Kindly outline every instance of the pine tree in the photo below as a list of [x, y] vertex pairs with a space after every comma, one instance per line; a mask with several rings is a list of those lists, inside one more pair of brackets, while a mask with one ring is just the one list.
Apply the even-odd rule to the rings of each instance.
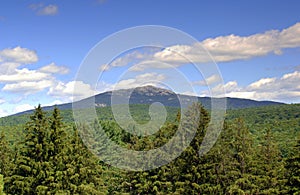
[[66, 165], [66, 169], [64, 172], [64, 181], [66, 185], [65, 188], [69, 190], [71, 194], [105, 194], [106, 190], [102, 178], [101, 179], [102, 170], [101, 166], [95, 156], [93, 156], [89, 150], [85, 147], [78, 133], [77, 129], [74, 129], [74, 134], [70, 141], [70, 145], [68, 153], [68, 162]]
[[174, 183], [174, 194], [196, 194], [201, 193], [201, 187], [200, 185], [203, 179], [201, 173], [203, 168], [201, 162], [202, 161], [199, 155], [199, 152], [203, 138], [210, 120], [208, 112], [204, 109], [202, 105], [198, 103], [194, 103], [188, 110], [183, 117], [182, 121], [185, 134], [182, 138], [180, 142], [184, 142], [187, 136], [192, 136], [192, 129], [196, 127], [196, 132], [194, 138], [190, 144], [182, 153], [177, 159], [170, 163], [170, 171], [174, 173], [171, 177], [171, 179]]
[[3, 190], [4, 188], [3, 175], [0, 174], [0, 195], [5, 195], [4, 191]]
[[291, 154], [288, 158], [286, 163], [287, 175], [287, 182], [286, 184], [288, 187], [289, 194], [300, 194], [300, 138], [299, 136], [296, 144], [293, 149]]
[[10, 174], [12, 166], [12, 151], [9, 146], [7, 140], [6, 142], [5, 136], [3, 132], [1, 132], [0, 137], [0, 174], [1, 174], [5, 177], [6, 177]]
[[61, 192], [67, 193], [67, 191], [64, 191], [64, 186], [65, 186], [63, 178], [63, 172], [66, 168], [66, 164], [67, 162], [66, 160], [68, 144], [68, 139], [66, 136], [66, 132], [65, 128], [66, 128], [62, 121], [62, 117], [60, 116], [60, 112], [58, 108], [54, 108], [51, 118], [49, 120], [49, 147], [48, 151], [49, 157], [49, 163], [50, 161], [52, 168], [53, 166], [53, 179], [49, 185], [50, 187], [49, 191], [53, 193], [59, 193], [57, 192], [63, 193]]
[[235, 179], [228, 187], [226, 190], [229, 194], [254, 194], [258, 192], [258, 186], [255, 185], [255, 180], [257, 180], [256, 175], [252, 173], [251, 169], [255, 166], [255, 164], [252, 158], [253, 157], [252, 138], [248, 128], [247, 128], [243, 119], [239, 118], [234, 121], [232, 128], [234, 135], [233, 139], [231, 143], [232, 157], [229, 163], [231, 167], [235, 168], [228, 173], [228, 177]]
[[212, 147], [212, 152], [215, 151], [212, 158], [215, 165], [215, 169], [216, 175], [215, 181], [216, 185], [220, 185], [220, 190], [219, 194], [224, 194], [228, 193], [228, 186], [230, 186], [239, 176], [239, 172], [236, 168], [238, 163], [234, 157], [234, 149], [233, 151], [234, 142], [236, 134], [235, 130], [232, 127], [232, 125], [225, 121], [224, 125], [223, 130], [220, 135], [219, 139], [216, 144], [216, 145], [213, 149]]
[[12, 176], [8, 177], [5, 183], [6, 191], [11, 194], [44, 194], [48, 189], [48, 184], [53, 180], [52, 173], [52, 169], [51, 165], [48, 160], [48, 140], [47, 129], [49, 124], [44, 112], [42, 110], [40, 104], [35, 110], [33, 115], [29, 118], [32, 120], [26, 124], [25, 131], [25, 139], [22, 145], [15, 164], [16, 164], [15, 168], [12, 173]]
[[266, 129], [265, 135], [260, 147], [260, 151], [258, 151], [259, 155], [258, 156], [259, 162], [258, 160], [259, 165], [257, 170], [259, 175], [260, 175], [260, 179], [257, 180], [257, 185], [259, 185], [261, 195], [262, 194], [279, 194], [283, 193], [282, 188], [282, 187], [284, 183], [283, 177], [284, 171], [284, 165], [281, 156], [281, 154], [274, 140], [273, 135], [271, 129], [272, 128], [268, 125]]
[[103, 194], [100, 190], [104, 190], [101, 175], [101, 167], [96, 159], [87, 149], [83, 144], [77, 130], [71, 138], [66, 137], [66, 129], [62, 121], [59, 110], [55, 108], [51, 117], [47, 118], [40, 105], [35, 110], [34, 114], [30, 118], [32, 119], [26, 124], [25, 133], [25, 139], [21, 146], [20, 152], [17, 156], [15, 169], [12, 171], [12, 175], [5, 180], [5, 190], [10, 194], [84, 194]]
[[170, 147], [171, 151], [182, 151], [182, 144], [186, 141], [188, 136], [194, 137], [189, 146], [184, 150], [180, 156], [168, 164], [152, 170], [136, 172], [127, 172], [125, 181], [122, 184], [123, 192], [133, 194], [196, 194], [201, 192], [199, 186], [201, 182], [200, 167], [200, 162], [199, 151], [209, 120], [208, 112], [198, 103], [190, 107], [181, 119], [178, 113], [176, 122], [172, 124], [168, 124], [160, 129], [153, 139], [149, 137], [140, 138], [134, 135], [131, 142], [130, 149], [142, 151], [145, 150], [149, 150], [163, 145], [173, 136], [176, 131], [178, 131], [179, 123], [181, 120], [181, 132], [177, 138]]

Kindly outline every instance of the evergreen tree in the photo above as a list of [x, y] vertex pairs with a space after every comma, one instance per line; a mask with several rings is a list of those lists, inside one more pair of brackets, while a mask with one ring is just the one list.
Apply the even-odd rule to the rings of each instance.
[[65, 125], [63, 124], [59, 109], [55, 107], [52, 114], [51, 118], [49, 120], [49, 147], [48, 151], [49, 157], [49, 163], [50, 161], [52, 168], [53, 166], [53, 179], [49, 185], [50, 187], [49, 191], [53, 192], [51, 193], [56, 193], [61, 192], [67, 193], [69, 192], [64, 190], [65, 185], [64, 183], [63, 172], [66, 168], [67, 158], [68, 139], [66, 135]]
[[287, 182], [286, 184], [288, 187], [289, 194], [300, 194], [300, 138], [299, 136], [296, 144], [293, 149], [291, 154], [288, 158], [286, 163], [287, 175]]
[[254, 185], [257, 178], [256, 174], [253, 174], [252, 169], [256, 166], [253, 157], [252, 137], [248, 129], [245, 124], [244, 119], [239, 118], [234, 121], [232, 126], [234, 135], [233, 139], [231, 143], [232, 157], [229, 163], [231, 168], [235, 168], [228, 173], [228, 177], [232, 177], [234, 181], [228, 187], [226, 190], [229, 194], [253, 194], [258, 193], [258, 186]]
[[177, 159], [170, 163], [170, 172], [173, 173], [169, 181], [174, 182], [174, 194], [197, 194], [201, 192], [201, 187], [200, 185], [203, 179], [201, 173], [203, 168], [201, 163], [201, 159], [199, 155], [199, 152], [203, 138], [210, 120], [208, 112], [204, 109], [202, 105], [198, 103], [194, 103], [188, 110], [184, 115], [182, 119], [182, 128], [184, 128], [185, 135], [182, 137], [180, 142], [184, 142], [187, 136], [192, 136], [192, 128], [196, 128], [196, 132], [194, 138], [190, 144], [182, 153]]
[[5, 187], [7, 192], [11, 194], [45, 194], [48, 189], [48, 184], [53, 180], [52, 173], [52, 169], [51, 165], [48, 160], [49, 157], [48, 150], [49, 145], [48, 142], [47, 128], [49, 127], [48, 121], [40, 105], [35, 109], [33, 116], [30, 117], [31, 121], [26, 124], [25, 131], [25, 139], [21, 147], [20, 152], [16, 161], [16, 165], [12, 173], [12, 176], [8, 177], [5, 183]]
[[[200, 164], [199, 150], [209, 121], [209, 117], [208, 112], [198, 103], [190, 107], [184, 115], [181, 120], [182, 124], [181, 128], [182, 132], [178, 138], [171, 147], [171, 151], [182, 150], [182, 143], [186, 141], [187, 136], [193, 136], [194, 138], [190, 144], [182, 153], [178, 158], [168, 164], [153, 170], [134, 172], [128, 172], [126, 176], [126, 180], [122, 183], [123, 191], [132, 194], [197, 194], [201, 192], [199, 186], [201, 182], [201, 178], [200, 171], [202, 167], [199, 166]], [[148, 150], [159, 147], [168, 141], [178, 129], [179, 125], [179, 121], [172, 124], [168, 124], [157, 133], [154, 139], [148, 137], [140, 138], [135, 135], [132, 139], [130, 149], [142, 151], [144, 150]], [[194, 127], [196, 130], [195, 134], [192, 133]], [[177, 121], [181, 118], [178, 113]]]
[[87, 149], [82, 142], [77, 131], [71, 138], [67, 138], [65, 127], [62, 121], [59, 110], [55, 108], [51, 117], [47, 118], [40, 105], [35, 110], [34, 114], [30, 117], [31, 121], [26, 124], [25, 133], [25, 139], [21, 146], [21, 148], [16, 160], [16, 165], [11, 176], [7, 178], [5, 185], [6, 191], [10, 194], [83, 194], [102, 194], [100, 190], [104, 190], [101, 175], [101, 167], [96, 159]]
[[75, 129], [72, 137], [70, 141], [70, 145], [68, 153], [68, 162], [66, 165], [66, 169], [64, 172], [64, 177], [65, 189], [69, 190], [71, 194], [105, 194], [106, 190], [102, 178], [101, 179], [102, 170], [101, 166], [98, 161], [84, 145], [81, 139], [77, 130]]
[[6, 177], [10, 174], [13, 163], [12, 165], [12, 151], [9, 146], [7, 140], [6, 142], [5, 136], [3, 132], [1, 132], [0, 137], [0, 174], [1, 174], [5, 177]]
[[0, 174], [0, 195], [5, 195], [4, 191], [3, 190], [4, 188], [3, 175]]
[[259, 155], [258, 156], [259, 161], [257, 162], [259, 163], [258, 174], [260, 175], [260, 179], [257, 180], [257, 185], [259, 185], [260, 193], [263, 194], [280, 194], [284, 192], [282, 188], [284, 181], [283, 177], [284, 171], [284, 165], [281, 156], [281, 154], [274, 140], [270, 125], [268, 126], [265, 133], [264, 138], [260, 147], [260, 151], [258, 151]]
[[214, 147], [210, 149], [208, 153], [201, 157], [201, 171], [200, 169], [201, 176], [201, 180], [200, 189], [201, 193], [206, 194], [226, 194], [226, 187], [230, 185], [231, 178], [226, 177], [229, 172], [233, 169], [229, 164], [231, 158], [231, 154], [228, 143], [228, 140], [232, 140], [232, 134], [228, 133], [227, 123], [225, 123], [223, 130], [220, 135]]

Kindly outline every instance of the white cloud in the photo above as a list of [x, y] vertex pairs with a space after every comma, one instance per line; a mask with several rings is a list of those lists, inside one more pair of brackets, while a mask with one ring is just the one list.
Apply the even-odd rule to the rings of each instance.
[[154, 69], [160, 69], [175, 68], [181, 65], [182, 64], [176, 63], [172, 63], [172, 64], [160, 61], [154, 60], [146, 60], [141, 62], [140, 62], [130, 67], [130, 71], [145, 71], [143, 70], [151, 68]]
[[138, 75], [134, 78], [126, 79], [122, 80], [115, 84], [114, 89], [125, 89], [138, 87], [144, 85], [149, 85], [158, 86], [158, 83], [166, 79], [165, 75], [156, 73], [146, 73]]
[[99, 68], [100, 71], [105, 71], [115, 67], [121, 67], [126, 66], [129, 64], [137, 64], [142, 61], [145, 61], [153, 59], [153, 53], [154, 53], [159, 49], [155, 48], [147, 49], [148, 53], [143, 53], [136, 51], [126, 54], [113, 60], [111, 63], [107, 64], [102, 64]]
[[99, 80], [96, 86], [96, 91], [99, 93], [109, 91], [113, 89], [114, 85], [114, 84], [107, 83], [104, 81], [100, 80], [100, 82]]
[[58, 6], [56, 5], [51, 4], [47, 5], [44, 5], [43, 3], [39, 3], [37, 4], [33, 4], [29, 5], [29, 8], [35, 11], [37, 13], [35, 14], [42, 15], [56, 15], [58, 12]]
[[[172, 66], [165, 66], [162, 64], [166, 63], [176, 67], [192, 62], [199, 63], [213, 62], [208, 52], [212, 55], [215, 62], [226, 62], [238, 60], [243, 60], [266, 55], [273, 53], [277, 55], [282, 54], [282, 49], [300, 47], [300, 23], [296, 23], [296, 24], [280, 31], [278, 30], [272, 30], [248, 36], [240, 36], [232, 34], [227, 36], [220, 36], [215, 38], [211, 38], [189, 45], [176, 45], [170, 46], [160, 51], [154, 52], [150, 55], [137, 54], [137, 53], [118, 58], [115, 62], [117, 64], [111, 66], [115, 67], [128, 65], [128, 61], [133, 62], [137, 65], [131, 70], [137, 71], [141, 71], [147, 68], [169, 68]], [[110, 68], [102, 66], [102, 69], [108, 70]], [[156, 63], [147, 63], [151, 61], [156, 61]]]
[[279, 45], [283, 48], [290, 48], [299, 47], [300, 43], [300, 23], [296, 23], [296, 24], [288, 28], [281, 31], [279, 35], [278, 45]]
[[[12, 49], [11, 48], [7, 48], [0, 51], [0, 84], [4, 84], [1, 91], [15, 93], [25, 95], [22, 97], [26, 97], [27, 95], [42, 91], [48, 88], [48, 89], [53, 88], [56, 84], [61, 82], [53, 74], [66, 74], [70, 71], [67, 67], [61, 66], [57, 66], [54, 62], [48, 65], [44, 66], [39, 69], [35, 70], [30, 70], [26, 68], [18, 68], [22, 65], [26, 65], [30, 63], [34, 63], [38, 61], [38, 57], [35, 52], [26, 48], [22, 48], [18, 46]], [[44, 5], [38, 4], [33, 5], [32, 9], [37, 9]]]
[[153, 58], [157, 61], [159, 61], [167, 63], [176, 64], [180, 65], [192, 62], [206, 62], [210, 61], [210, 57], [208, 55], [207, 51], [205, 51], [202, 47], [197, 44], [196, 44], [192, 46], [190, 45], [176, 45], [168, 47], [154, 54]]
[[0, 98], [0, 105], [6, 102], [5, 100]]
[[[274, 53], [278, 55], [282, 54], [281, 49], [290, 48], [300, 47], [300, 23], [296, 23], [296, 24], [288, 28], [281, 31], [275, 30], [271, 30], [264, 33], [243, 37], [235, 35], [222, 36], [214, 38], [210, 38], [192, 45], [177, 45], [169, 47], [162, 51], [155, 54], [156, 59], [165, 60], [171, 62], [179, 62], [183, 63], [190, 59], [195, 62], [206, 62], [211, 59], [209, 59], [205, 51], [201, 48], [203, 47], [208, 50], [213, 57], [215, 61], [220, 62], [224, 62], [236, 60], [241, 60], [266, 55], [270, 53]], [[178, 52], [175, 56], [173, 51]]]
[[29, 110], [34, 109], [34, 106], [27, 104], [20, 104], [22, 105], [18, 105], [14, 108], [13, 112], [16, 113], [17, 113]]
[[0, 75], [0, 82], [15, 82], [32, 81], [39, 81], [45, 79], [50, 78], [50, 75], [42, 72], [39, 72], [35, 70], [29, 70], [26, 68], [22, 68], [24, 69], [17, 69], [16, 68], [15, 73], [12, 74]]
[[27, 49], [28, 48], [22, 48], [19, 46], [18, 46], [14, 48], [7, 48], [0, 51], [0, 57], [1, 61], [12, 62], [24, 64], [28, 64], [37, 62], [38, 61], [38, 57], [35, 51]]
[[12, 62], [3, 62], [5, 63], [0, 63], [0, 75], [3, 75], [12, 74], [16, 72], [16, 68], [20, 66], [21, 65], [20, 63]]
[[49, 103], [41, 105], [44, 106], [50, 106], [57, 105], [65, 103], [66, 103], [68, 102], [64, 102], [60, 100], [55, 100]]
[[69, 73], [69, 69], [67, 67], [63, 66], [58, 66], [54, 63], [52, 63], [50, 64], [45, 66], [39, 69], [39, 71], [47, 73], [52, 73], [65, 74]]
[[[296, 71], [291, 73], [285, 74], [279, 78], [274, 77], [272, 78], [263, 78], [248, 85], [244, 87], [238, 85], [237, 81], [231, 81], [225, 84], [224, 86], [218, 85], [211, 90], [218, 96], [223, 94], [217, 92], [221, 92], [222, 87], [224, 87], [226, 92], [226, 96], [228, 97], [245, 98], [259, 100], [270, 100], [288, 102], [300, 102], [300, 71]], [[209, 96], [210, 94], [207, 90], [201, 93], [204, 95]]]
[[50, 5], [52, 4], [49, 5], [44, 7], [37, 12], [39, 15], [56, 15], [58, 12], [58, 6], [56, 5]]
[[186, 91], [179, 94], [181, 94], [191, 96], [197, 96], [199, 95], [195, 92], [190, 91]]
[[0, 107], [0, 118], [3, 117], [10, 115], [9, 114], [7, 111], [8, 110], [2, 109]]
[[2, 91], [17, 93], [27, 95], [35, 93], [43, 90], [52, 86], [53, 85], [53, 81], [47, 80], [42, 80], [40, 81], [24, 81], [16, 83], [8, 84], [5, 85], [2, 89]]
[[274, 83], [274, 81], [277, 79], [275, 78], [263, 78], [259, 80], [251, 84], [250, 84], [248, 88], [253, 89], [257, 89], [263, 87], [261, 86], [266, 86], [266, 85]]
[[215, 75], [213, 75], [209, 77], [205, 80], [201, 80], [201, 81], [194, 82], [195, 85], [206, 86], [208, 85], [209, 86], [219, 82], [222, 80], [219, 75], [213, 74]]
[[92, 96], [96, 93], [90, 85], [85, 83], [81, 81], [73, 81], [66, 83], [60, 82], [55, 85], [56, 86], [51, 86], [48, 92], [48, 95], [59, 98], [63, 99], [74, 100], [78, 100]]

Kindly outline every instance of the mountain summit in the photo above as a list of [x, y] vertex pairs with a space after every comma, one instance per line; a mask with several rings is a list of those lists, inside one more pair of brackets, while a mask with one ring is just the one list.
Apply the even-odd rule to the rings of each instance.
[[167, 95], [165, 96], [175, 94], [173, 91], [162, 88], [155, 87], [151, 85], [147, 85], [147, 86], [138, 87], [134, 89], [134, 92], [138, 94], [141, 94], [149, 96], [153, 96], [158, 95], [162, 96]]

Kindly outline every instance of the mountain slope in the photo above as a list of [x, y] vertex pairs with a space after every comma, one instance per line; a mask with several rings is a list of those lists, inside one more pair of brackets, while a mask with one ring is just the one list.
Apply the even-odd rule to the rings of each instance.
[[[180, 103], [179, 98], [183, 103], [183, 108], [192, 103], [190, 101], [197, 99], [205, 108], [210, 109], [211, 105], [211, 97], [199, 97], [177, 94], [169, 90], [155, 87], [153, 86], [144, 86], [133, 89], [123, 89], [114, 91], [110, 91], [98, 94], [96, 96], [81, 100], [76, 103], [83, 105], [83, 106], [87, 104], [87, 102], [95, 102], [95, 107], [106, 107], [111, 106], [112, 103], [111, 98], [113, 93], [115, 99], [114, 104], [125, 104], [124, 97], [129, 97], [129, 104], [141, 104], [145, 105], [151, 104], [155, 102], [159, 102], [166, 106], [173, 107], [180, 107]], [[227, 104], [227, 109], [235, 109], [257, 107], [273, 105], [279, 105], [284, 103], [269, 101], [257, 101], [248, 99], [232, 98], [226, 98]], [[67, 103], [56, 106], [61, 110], [65, 110], [72, 109], [72, 103]], [[49, 106], [47, 107], [43, 107], [44, 110], [53, 110], [53, 106]], [[21, 115], [26, 113], [30, 113], [33, 111], [31, 110], [16, 114], [17, 115]], [[215, 98], [217, 101], [222, 99]]]

